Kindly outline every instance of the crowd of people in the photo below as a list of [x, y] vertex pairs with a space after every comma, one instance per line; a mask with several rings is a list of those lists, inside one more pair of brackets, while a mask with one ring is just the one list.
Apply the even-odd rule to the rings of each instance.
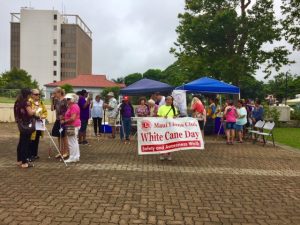
[[[108, 124], [111, 128], [111, 134], [110, 138], [116, 138], [116, 128], [119, 127], [120, 131], [120, 140], [125, 144], [130, 144], [132, 121], [132, 117], [157, 117], [172, 118], [180, 116], [180, 112], [174, 104], [174, 100], [172, 96], [164, 96], [159, 93], [155, 93], [148, 99], [145, 97], [139, 97], [137, 106], [134, 108], [128, 96], [124, 96], [119, 104], [113, 92], [109, 92], [105, 101], [99, 94], [93, 98], [85, 89], [76, 93], [65, 94], [63, 88], [57, 87], [52, 94], [51, 99], [51, 110], [56, 112], [56, 120], [52, 129], [51, 135], [57, 138], [60, 153], [55, 156], [57, 158], [63, 157], [68, 162], [78, 162], [80, 159], [80, 154], [79, 145], [89, 145], [86, 136], [89, 119], [93, 120], [94, 136], [100, 136], [105, 129], [103, 126], [103, 120], [107, 119]], [[225, 122], [225, 132], [227, 140], [226, 144], [233, 144], [236, 140], [235, 136], [237, 133], [237, 142], [243, 143], [245, 131], [245, 127], [255, 123], [259, 120], [263, 120], [263, 108], [259, 100], [254, 101], [247, 101], [239, 100], [236, 107], [232, 100], [226, 100], [224, 106], [218, 106], [217, 102], [211, 97], [208, 101], [208, 105], [206, 108], [200, 96], [194, 95], [188, 110], [188, 115], [198, 120], [200, 130], [204, 139], [205, 125], [209, 123], [214, 125], [214, 121], [217, 117], [221, 117], [222, 123]], [[27, 168], [31, 166], [31, 162], [39, 158], [38, 153], [38, 149], [40, 137], [43, 136], [43, 131], [34, 129], [36, 121], [42, 120], [47, 118], [47, 111], [43, 102], [40, 98], [40, 92], [36, 89], [31, 90], [27, 89], [23, 89], [17, 99], [14, 107], [15, 117], [20, 133], [19, 143], [17, 149], [17, 157], [18, 165], [23, 168]], [[172, 160], [171, 154], [160, 154], [160, 159]]]

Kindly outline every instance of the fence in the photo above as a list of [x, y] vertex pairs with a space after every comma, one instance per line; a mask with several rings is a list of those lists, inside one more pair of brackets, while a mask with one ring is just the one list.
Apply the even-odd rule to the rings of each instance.
[[3, 98], [11, 99], [15, 99], [20, 92], [20, 89], [0, 89], [0, 97]]

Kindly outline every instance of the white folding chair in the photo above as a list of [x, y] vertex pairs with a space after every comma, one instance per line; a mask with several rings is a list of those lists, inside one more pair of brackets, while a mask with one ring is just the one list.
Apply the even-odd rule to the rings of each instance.
[[272, 137], [273, 146], [275, 147], [274, 137], [273, 134], [273, 130], [275, 126], [275, 122], [266, 122], [263, 127], [263, 131], [262, 132], [258, 132], [257, 135], [261, 135], [263, 137], [264, 145], [264, 147], [266, 143], [268, 138], [271, 137]]
[[248, 129], [248, 132], [247, 139], [253, 134], [255, 135], [259, 132], [261, 132], [263, 127], [265, 123], [265, 121], [260, 120], [256, 122], [254, 126], [254, 127]]

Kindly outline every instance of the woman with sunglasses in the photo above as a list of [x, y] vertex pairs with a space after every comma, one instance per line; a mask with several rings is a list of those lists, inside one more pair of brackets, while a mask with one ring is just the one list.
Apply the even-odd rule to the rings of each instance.
[[[47, 117], [47, 110], [44, 104], [40, 98], [40, 93], [38, 89], [32, 89], [31, 92], [31, 96], [29, 100], [29, 101], [31, 105], [32, 109], [36, 111], [35, 116], [37, 120], [46, 119]], [[43, 136], [43, 132], [39, 130], [36, 131], [31, 134], [31, 140], [29, 148], [30, 152], [29, 158], [33, 161], [37, 159], [39, 159], [38, 152], [39, 141], [41, 136]]]
[[61, 123], [65, 128], [69, 146], [69, 158], [65, 162], [69, 163], [72, 162], [79, 162], [80, 158], [80, 153], [78, 139], [78, 133], [81, 126], [80, 115], [80, 109], [77, 103], [78, 101], [78, 96], [74, 93], [70, 93], [65, 96], [68, 106], [68, 108], [63, 119], [61, 119]]

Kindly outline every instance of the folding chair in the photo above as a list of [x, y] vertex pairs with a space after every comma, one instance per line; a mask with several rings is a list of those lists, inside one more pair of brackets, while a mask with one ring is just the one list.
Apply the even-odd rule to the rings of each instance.
[[251, 134], [257, 135], [257, 133], [261, 132], [265, 123], [265, 121], [260, 120], [256, 122], [253, 128], [249, 128], [248, 130], [248, 134], [247, 139], [249, 138]]
[[272, 137], [273, 146], [275, 147], [274, 137], [273, 134], [273, 130], [275, 126], [275, 122], [266, 122], [263, 127], [263, 131], [262, 132], [258, 132], [257, 135], [261, 135], [263, 137], [264, 145], [264, 147], [266, 143], [268, 138], [271, 137]]

